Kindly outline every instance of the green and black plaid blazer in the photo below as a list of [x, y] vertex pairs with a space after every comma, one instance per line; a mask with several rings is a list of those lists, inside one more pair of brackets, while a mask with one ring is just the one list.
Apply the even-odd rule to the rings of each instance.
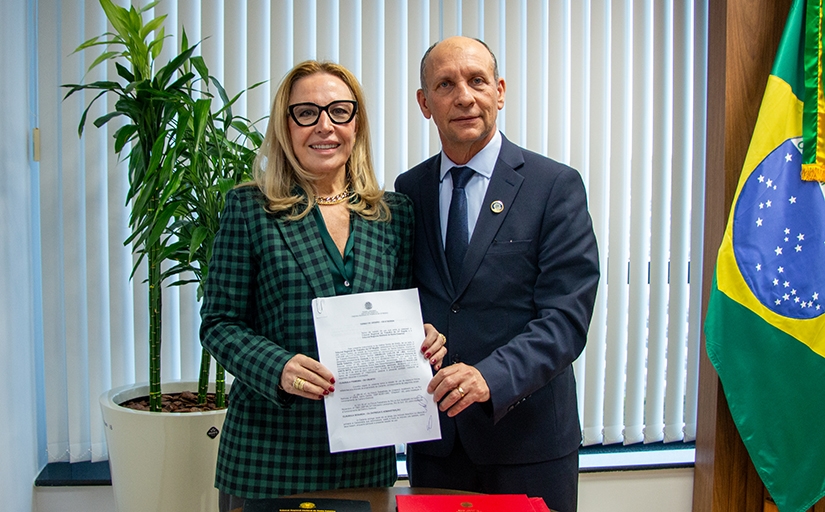
[[[284, 365], [297, 352], [318, 359], [311, 309], [312, 298], [336, 295], [327, 256], [312, 214], [297, 221], [285, 221], [284, 216], [267, 213], [263, 207], [263, 196], [256, 186], [247, 186], [230, 191], [215, 242], [202, 310], [201, 341], [205, 348], [236, 378], [231, 388], [230, 402], [221, 437], [216, 474], [216, 488], [243, 498], [265, 498], [339, 487], [391, 486], [397, 478], [394, 447], [330, 454], [323, 402], [297, 398], [286, 402], [278, 397], [277, 388]], [[413, 217], [411, 201], [404, 195], [388, 192], [384, 195], [393, 215], [390, 222], [367, 221], [355, 214], [351, 226], [355, 263], [353, 293], [410, 288]]]

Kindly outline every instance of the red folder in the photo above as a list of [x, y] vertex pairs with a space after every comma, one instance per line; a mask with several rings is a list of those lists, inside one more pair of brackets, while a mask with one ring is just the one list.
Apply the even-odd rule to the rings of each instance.
[[541, 509], [536, 509], [529, 498], [523, 494], [468, 494], [464, 495], [396, 495], [397, 512], [534, 512]]
[[529, 500], [533, 506], [535, 512], [552, 512], [541, 497], [530, 497]]

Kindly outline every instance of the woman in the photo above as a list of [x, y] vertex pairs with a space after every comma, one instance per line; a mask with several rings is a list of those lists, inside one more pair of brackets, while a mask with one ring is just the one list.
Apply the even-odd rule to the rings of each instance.
[[[314, 297], [411, 287], [412, 206], [407, 197], [379, 189], [371, 161], [368, 123], [360, 84], [348, 70], [336, 64], [307, 61], [296, 66], [284, 79], [275, 96], [267, 132], [255, 166], [257, 174], [252, 186], [242, 186], [229, 193], [214, 248], [202, 311], [201, 343], [235, 377], [219, 449], [216, 484], [221, 494], [221, 510], [234, 510], [248, 501], [330, 488], [392, 486], [397, 477], [394, 447], [330, 454], [322, 397], [334, 392], [335, 376], [318, 361], [310, 304]], [[445, 354], [444, 337], [427, 324], [421, 350], [437, 371]]]

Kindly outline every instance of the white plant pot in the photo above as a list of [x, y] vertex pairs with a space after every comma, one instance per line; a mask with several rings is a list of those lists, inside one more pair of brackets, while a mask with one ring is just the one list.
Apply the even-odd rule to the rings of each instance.
[[[226, 410], [184, 413], [154, 413], [133, 410], [117, 405], [130, 399], [148, 395], [148, 385], [128, 385], [110, 391], [99, 397], [106, 434], [113, 489], [118, 512], [218, 512], [218, 493], [214, 483], [218, 447]], [[197, 391], [197, 382], [163, 382], [163, 393]]]

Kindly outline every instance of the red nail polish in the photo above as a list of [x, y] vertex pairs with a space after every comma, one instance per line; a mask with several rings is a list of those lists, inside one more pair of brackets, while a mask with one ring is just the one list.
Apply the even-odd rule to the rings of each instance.
[[335, 381], [334, 377], [330, 379], [330, 383], [333, 384], [335, 383]]
[[325, 395], [329, 395], [329, 391], [326, 390], [322, 393]]
[[426, 349], [424, 348], [426, 347], [421, 347], [421, 349], [420, 349], [422, 353], [424, 353]]
[[431, 356], [432, 355], [428, 352], [424, 354], [425, 356], [425, 358], [430, 358]]
[[329, 392], [333, 392], [335, 391], [334, 387], [331, 386], [328, 391]]

